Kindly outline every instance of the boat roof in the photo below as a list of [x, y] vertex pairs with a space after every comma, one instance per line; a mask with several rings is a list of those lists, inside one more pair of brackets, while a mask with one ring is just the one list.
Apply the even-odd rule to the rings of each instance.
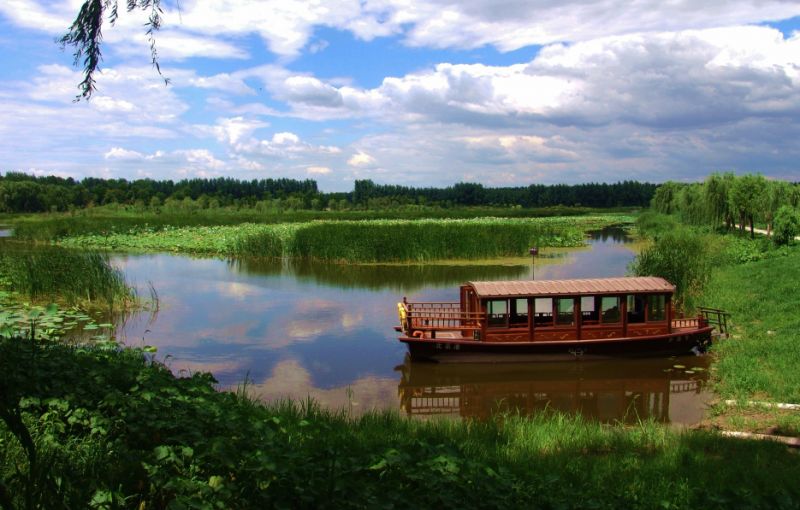
[[675, 286], [664, 279], [659, 277], [619, 277], [613, 278], [556, 280], [504, 281], [488, 281], [466, 282], [469, 286], [473, 287], [478, 297], [484, 298], [499, 297], [532, 296], [589, 295], [602, 295], [626, 293], [675, 293]]

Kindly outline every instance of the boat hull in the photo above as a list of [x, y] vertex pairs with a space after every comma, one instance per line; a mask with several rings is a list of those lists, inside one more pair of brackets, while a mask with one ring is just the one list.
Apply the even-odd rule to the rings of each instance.
[[593, 358], [662, 356], [683, 354], [705, 350], [711, 343], [712, 326], [688, 331], [684, 330], [658, 336], [588, 340], [573, 340], [538, 342], [489, 342], [466, 339], [420, 338], [403, 336], [398, 339], [407, 345], [411, 359], [444, 362], [502, 362], [571, 359], [578, 357]]

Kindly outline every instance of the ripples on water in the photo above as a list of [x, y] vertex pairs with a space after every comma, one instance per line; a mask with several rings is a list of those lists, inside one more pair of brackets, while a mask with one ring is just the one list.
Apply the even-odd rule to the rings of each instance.
[[[605, 422], [649, 418], [664, 422], [693, 423], [702, 415], [705, 359], [670, 359], [486, 365], [436, 365], [413, 363], [405, 359], [405, 347], [396, 340], [396, 303], [405, 295], [413, 301], [457, 301], [459, 284], [471, 280], [499, 280], [548, 279], [623, 276], [634, 254], [629, 240], [619, 229], [597, 233], [585, 248], [544, 250], [532, 269], [530, 259], [523, 258], [479, 264], [377, 265], [345, 265], [247, 260], [229, 261], [170, 255], [120, 255], [112, 259], [145, 296], [150, 281], [159, 294], [161, 308], [157, 316], [135, 315], [119, 326], [117, 335], [131, 345], [148, 344], [159, 347], [159, 354], [176, 372], [211, 371], [224, 387], [235, 387], [247, 378], [249, 387], [266, 400], [313, 397], [325, 406], [347, 408], [356, 413], [371, 409], [394, 409], [416, 416], [441, 415], [482, 418], [497, 410], [517, 410], [524, 413], [547, 408], [580, 413]], [[673, 368], [675, 364], [701, 368], [693, 374]]]

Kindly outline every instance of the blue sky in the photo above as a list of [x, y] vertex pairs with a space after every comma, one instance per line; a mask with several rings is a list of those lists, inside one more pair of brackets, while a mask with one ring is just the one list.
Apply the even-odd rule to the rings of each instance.
[[163, 71], [172, 83], [167, 87], [150, 66], [141, 13], [123, 13], [115, 27], [105, 27], [103, 72], [98, 78], [98, 91], [90, 101], [73, 102], [81, 78], [68, 50], [62, 52], [55, 43], [79, 9], [81, 0], [6, 0], [0, 4], [0, 49], [4, 63], [0, 76], [0, 150], [5, 158], [0, 169], [77, 177], [171, 178], [230, 176], [245, 179], [277, 177], [314, 178], [325, 191], [351, 190], [354, 179], [418, 186], [446, 186], [463, 180], [498, 186], [536, 183], [697, 180], [714, 171], [760, 172], [769, 177], [799, 180], [800, 80], [800, 3], [773, 0], [657, 1], [587, 0], [563, 1], [473, 0], [451, 3], [445, 1], [357, 0], [180, 0], [164, 0], [164, 28], [156, 35]]

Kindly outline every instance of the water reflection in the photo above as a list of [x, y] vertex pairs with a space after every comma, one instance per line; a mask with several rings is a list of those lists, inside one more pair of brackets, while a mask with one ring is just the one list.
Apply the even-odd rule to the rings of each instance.
[[13, 236], [13, 231], [14, 230], [9, 227], [2, 225], [0, 225], [0, 238], [8, 238]]
[[497, 412], [511, 412], [525, 415], [546, 410], [576, 413], [597, 421], [634, 423], [644, 418], [666, 423], [695, 423], [702, 418], [708, 360], [703, 357], [681, 357], [666, 359], [658, 359], [549, 362], [521, 364], [442, 364], [406, 362], [400, 367], [401, 379], [398, 389], [402, 410], [410, 416], [425, 416], [444, 415], [467, 418], [484, 419]]
[[230, 261], [231, 269], [237, 272], [254, 275], [291, 277], [301, 281], [342, 288], [374, 289], [389, 289], [401, 292], [411, 292], [433, 286], [457, 286], [468, 280], [520, 279], [528, 277], [530, 271], [526, 260], [514, 260], [488, 265], [483, 265], [475, 263], [455, 265], [449, 264], [386, 264], [356, 265], [313, 262], [304, 260], [298, 261], [285, 261], [266, 259], [243, 259]]
[[[113, 260], [146, 297], [151, 281], [161, 298], [158, 317], [143, 313], [119, 325], [116, 335], [131, 345], [157, 345], [160, 355], [175, 372], [212, 371], [223, 388], [232, 388], [247, 380], [250, 388], [265, 400], [313, 397], [323, 405], [359, 413], [373, 409], [400, 409], [416, 415], [422, 398], [439, 398], [443, 392], [454, 392], [456, 399], [437, 404], [454, 416], [481, 417], [496, 409], [533, 409], [539, 406], [586, 412], [587, 416], [610, 421], [621, 419], [630, 408], [643, 417], [682, 422], [681, 409], [695, 409], [705, 398], [696, 392], [703, 380], [700, 374], [685, 378], [695, 385], [682, 394], [671, 390], [684, 376], [662, 372], [674, 363], [668, 360], [608, 366], [582, 362], [572, 363], [495, 366], [465, 365], [444, 366], [408, 364], [398, 374], [395, 369], [407, 352], [393, 328], [397, 321], [395, 303], [405, 295], [414, 301], [457, 301], [459, 284], [471, 280], [525, 279], [533, 276], [530, 257], [478, 263], [410, 265], [343, 265], [302, 262], [287, 263], [251, 260], [233, 262], [163, 254], [115, 256]], [[598, 233], [581, 249], [545, 249], [535, 263], [536, 278], [560, 278], [622, 276], [633, 257], [632, 245], [621, 234]]]

